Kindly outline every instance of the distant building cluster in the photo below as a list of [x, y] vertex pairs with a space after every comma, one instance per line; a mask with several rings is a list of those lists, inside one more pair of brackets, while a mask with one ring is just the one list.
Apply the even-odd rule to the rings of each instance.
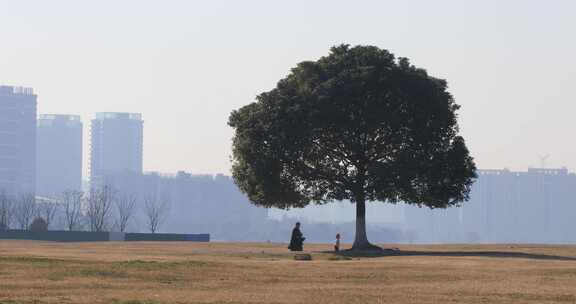
[[[165, 223], [163, 230], [174, 232], [207, 231], [214, 233], [222, 239], [226, 237], [222, 232], [237, 230], [240, 234], [234, 234], [234, 239], [249, 239], [254, 236], [246, 227], [251, 223], [264, 223], [267, 218], [267, 210], [251, 205], [234, 185], [229, 176], [193, 175], [183, 172], [173, 175], [143, 172], [143, 121], [140, 113], [97, 112], [90, 123], [89, 142], [89, 187], [83, 187], [82, 171], [83, 157], [83, 124], [79, 115], [47, 114], [37, 115], [37, 97], [31, 88], [0, 86], [0, 195], [6, 195], [16, 198], [32, 195], [39, 202], [62, 201], [65, 192], [82, 191], [89, 196], [95, 191], [108, 187], [117, 199], [133, 198], [138, 201], [141, 214], [146, 199], [152, 197], [163, 202], [169, 202], [170, 220]], [[128, 230], [139, 231], [146, 225], [141, 217], [135, 217]], [[59, 223], [52, 223], [57, 228]]]
[[101, 182], [107, 185], [111, 185], [120, 192], [138, 197], [141, 201], [151, 196], [156, 196], [170, 202], [170, 219], [165, 224], [163, 230], [169, 232], [209, 232], [218, 240], [254, 240], [260, 238], [258, 228], [267, 221], [267, 209], [253, 206], [234, 184], [231, 177], [223, 175], [194, 175], [182, 171], [172, 175], [155, 173], [155, 172], [141, 174], [135, 172], [125, 171], [113, 173], [105, 174]]
[[576, 175], [564, 169], [531, 168], [524, 172], [516, 172], [508, 170], [478, 170], [479, 177], [473, 187], [469, 201], [462, 204], [461, 208], [453, 208], [432, 210], [410, 206], [405, 207], [404, 225], [407, 231], [413, 231], [412, 237], [415, 242], [476, 242], [499, 243], [523, 243], [576, 242], [576, 201]]
[[[274, 234], [279, 231], [278, 222], [290, 229], [292, 219], [286, 218], [271, 220], [266, 209], [252, 206], [228, 176], [193, 175], [185, 172], [169, 175], [143, 172], [143, 122], [141, 114], [129, 113], [97, 112], [90, 125], [90, 158], [89, 162], [90, 192], [109, 185], [119, 194], [137, 197], [140, 202], [151, 196], [170, 202], [170, 219], [164, 229], [173, 232], [210, 232], [218, 239], [243, 240], [282, 240], [285, 234]], [[459, 207], [433, 210], [411, 206], [404, 206], [402, 223], [392, 230], [381, 229], [384, 240], [414, 242], [576, 242], [576, 205], [575, 201], [576, 176], [565, 169], [528, 169], [525, 173], [506, 170], [478, 170], [479, 177], [473, 187], [470, 200]], [[82, 191], [83, 123], [78, 115], [44, 114], [37, 116], [37, 97], [31, 88], [0, 86], [0, 192], [7, 195], [35, 195], [40, 199], [59, 198], [65, 191]], [[328, 224], [309, 222], [312, 240], [320, 241], [333, 232]], [[319, 216], [327, 218], [336, 216], [325, 209]]]
[[[67, 191], [82, 191], [83, 124], [79, 115], [45, 114], [37, 115], [37, 97], [31, 88], [0, 86], [0, 191], [10, 195], [32, 194], [43, 197], [56, 197]], [[129, 172], [142, 175], [143, 153], [143, 122], [140, 113], [118, 113], [104, 112], [95, 114], [95, 118], [91, 121], [90, 144], [90, 179], [92, 188], [101, 186], [105, 175]]]

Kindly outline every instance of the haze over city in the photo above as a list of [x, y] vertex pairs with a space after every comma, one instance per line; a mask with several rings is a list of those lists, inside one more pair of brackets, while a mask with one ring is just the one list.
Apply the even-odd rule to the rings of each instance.
[[199, 0], [0, 0], [0, 303], [103, 303], [126, 304], [212, 303], [340, 304], [363, 303], [425, 304], [436, 303], [576, 303], [576, 142], [571, 135], [576, 128], [576, 0], [465, 0], [350, 1]]
[[[572, 117], [576, 109], [573, 85], [576, 78], [576, 41], [571, 39], [576, 23], [574, 1], [484, 1], [480, 2], [444, 1], [356, 1], [298, 1], [282, 2], [260, 1], [104, 1], [90, 2], [68, 1], [25, 1], [0, 1], [0, 59], [0, 84], [33, 87], [38, 96], [38, 114], [59, 113], [80, 114], [87, 127], [95, 112], [118, 111], [142, 113], [144, 121], [144, 170], [166, 172], [184, 170], [195, 173], [230, 173], [230, 139], [234, 131], [225, 124], [231, 111], [254, 100], [257, 94], [269, 90], [300, 61], [315, 60], [324, 55], [330, 47], [341, 43], [375, 45], [411, 59], [414, 64], [425, 68], [434, 76], [449, 80], [449, 90], [462, 107], [459, 113], [460, 128], [479, 168], [507, 168], [518, 170], [541, 166], [539, 156], [550, 154], [545, 166], [576, 168], [576, 142], [568, 139], [576, 123]], [[84, 169], [87, 176], [87, 141], [85, 141]]]

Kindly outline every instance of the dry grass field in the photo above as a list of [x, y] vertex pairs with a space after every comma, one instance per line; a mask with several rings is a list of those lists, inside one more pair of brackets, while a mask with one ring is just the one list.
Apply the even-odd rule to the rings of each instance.
[[295, 261], [282, 244], [178, 243], [59, 243], [24, 241], [0, 241], [0, 303], [116, 303], [120, 304], [191, 303], [472, 303], [576, 303], [576, 246], [494, 245], [398, 246], [402, 254], [376, 257], [357, 257], [337, 256], [327, 252], [329, 245], [310, 245], [306, 248], [313, 257], [313, 261]]

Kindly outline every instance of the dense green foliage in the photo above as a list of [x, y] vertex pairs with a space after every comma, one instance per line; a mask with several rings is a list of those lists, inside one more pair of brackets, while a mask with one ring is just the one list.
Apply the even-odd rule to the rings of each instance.
[[257, 101], [232, 112], [228, 124], [236, 130], [233, 142], [233, 176], [236, 183], [255, 205], [280, 208], [303, 207], [312, 202], [321, 203], [346, 199], [363, 204], [367, 201], [402, 202], [437, 208], [444, 208], [467, 200], [475, 174], [475, 166], [462, 137], [458, 136], [457, 114], [458, 106], [447, 89], [446, 81], [429, 76], [425, 70], [415, 67], [405, 58], [396, 59], [390, 52], [371, 46], [353, 46], [341, 45], [331, 49], [330, 54], [315, 61], [302, 62], [272, 90], [258, 95]]

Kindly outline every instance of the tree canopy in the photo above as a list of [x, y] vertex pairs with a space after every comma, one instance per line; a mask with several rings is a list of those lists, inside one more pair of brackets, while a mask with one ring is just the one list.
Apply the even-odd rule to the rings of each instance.
[[425, 70], [414, 66], [405, 58], [396, 58], [392, 53], [377, 47], [341, 45], [331, 48], [329, 55], [314, 61], [301, 62], [270, 91], [257, 95], [257, 101], [232, 112], [228, 124], [236, 130], [233, 145], [233, 178], [239, 187], [255, 205], [280, 208], [303, 207], [311, 203], [321, 204], [337, 200], [349, 200], [357, 205], [357, 228], [354, 248], [366, 248], [369, 244], [365, 235], [364, 208], [365, 201], [400, 202], [433, 208], [445, 208], [466, 201], [477, 170], [462, 137], [458, 135], [457, 112], [459, 107], [447, 89], [447, 81], [429, 76]]

